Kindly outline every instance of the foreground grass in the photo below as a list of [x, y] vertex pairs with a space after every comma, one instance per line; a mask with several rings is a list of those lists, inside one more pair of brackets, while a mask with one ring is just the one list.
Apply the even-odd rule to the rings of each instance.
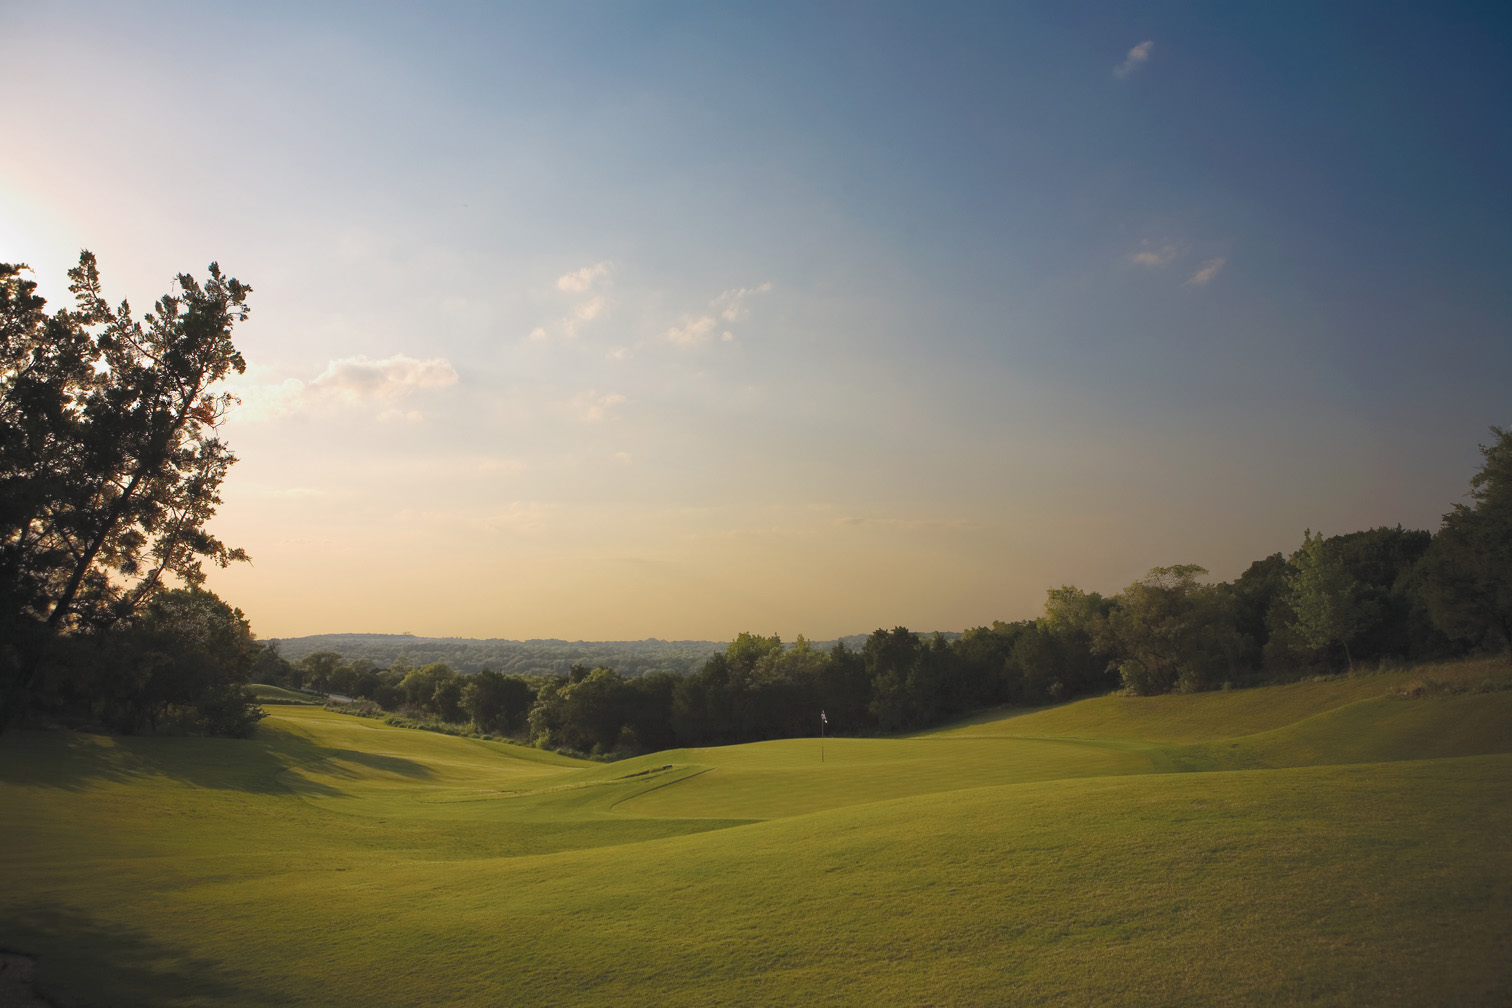
[[117, 739], [58, 734], [1, 737], [0, 944], [39, 954], [39, 983], [63, 1005], [317, 1004], [558, 1005], [638, 1004], [1288, 1004], [1505, 1005], [1512, 996], [1512, 693], [1389, 698], [1394, 681], [1373, 678], [1190, 697], [1100, 699], [1015, 717], [1002, 714], [918, 739], [826, 741], [806, 740], [666, 753], [606, 766], [508, 745], [405, 731], [307, 708], [277, 708], [252, 740]]

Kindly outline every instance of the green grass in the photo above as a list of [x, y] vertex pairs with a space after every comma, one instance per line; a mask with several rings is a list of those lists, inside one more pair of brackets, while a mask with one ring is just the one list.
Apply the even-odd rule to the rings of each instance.
[[252, 684], [249, 688], [254, 697], [258, 700], [275, 704], [299, 704], [320, 706], [324, 705], [324, 700], [311, 695], [267, 684]]
[[275, 707], [249, 741], [22, 733], [0, 736], [0, 945], [38, 955], [38, 985], [61, 1005], [1089, 1005], [1507, 1005], [1512, 985], [1512, 691], [1391, 693], [1414, 682], [1477, 683], [1505, 675], [1505, 666], [1460, 666], [1162, 699], [1105, 697], [1027, 713], [997, 711], [918, 738], [825, 740], [807, 739], [662, 753], [614, 764], [589, 763], [519, 746], [398, 729], [313, 708]]

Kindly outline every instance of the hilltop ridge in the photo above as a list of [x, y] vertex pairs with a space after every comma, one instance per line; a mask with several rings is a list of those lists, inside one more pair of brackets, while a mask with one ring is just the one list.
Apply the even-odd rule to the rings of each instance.
[[[316, 651], [335, 651], [348, 661], [365, 659], [385, 668], [401, 657], [414, 667], [443, 661], [460, 673], [473, 674], [486, 667], [503, 673], [522, 675], [565, 675], [573, 664], [609, 667], [628, 677], [665, 671], [682, 676], [696, 670], [713, 654], [724, 651], [729, 641], [646, 639], [618, 641], [590, 641], [555, 638], [508, 639], [416, 635], [408, 633], [327, 633], [269, 640], [284, 658], [294, 662]], [[827, 641], [810, 641], [813, 646], [827, 650], [839, 642], [858, 650], [870, 635], [854, 634]], [[941, 632], [946, 639], [958, 638], [960, 633]]]

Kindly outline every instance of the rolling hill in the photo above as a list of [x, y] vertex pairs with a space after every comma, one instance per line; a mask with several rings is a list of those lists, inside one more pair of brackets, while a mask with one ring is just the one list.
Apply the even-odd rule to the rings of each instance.
[[36, 957], [37, 986], [60, 1005], [791, 1005], [1002, 1005], [1507, 1004], [1512, 992], [1512, 691], [1484, 687], [1506, 679], [1506, 665], [1480, 664], [1191, 696], [1098, 698], [1035, 711], [996, 711], [911, 738], [796, 740], [664, 752], [614, 764], [586, 763], [535, 749], [400, 729], [312, 708], [274, 707], [252, 740], [218, 740], [19, 733], [1, 737], [0, 946]]

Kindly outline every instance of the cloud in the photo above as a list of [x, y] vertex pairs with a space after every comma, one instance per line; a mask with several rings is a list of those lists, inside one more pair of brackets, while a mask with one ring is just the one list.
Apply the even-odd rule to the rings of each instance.
[[[527, 338], [532, 342], [544, 342], [555, 336], [565, 341], [575, 340], [581, 325], [599, 318], [604, 315], [607, 305], [606, 298], [599, 293], [569, 306], [564, 314], [555, 320], [532, 329]], [[556, 284], [558, 290], [572, 294], [586, 294], [596, 280], [608, 274], [610, 268], [608, 263], [601, 262], [558, 277]]]
[[606, 275], [610, 269], [608, 262], [600, 262], [564, 275], [558, 278], [556, 285], [559, 290], [570, 292], [583, 292], [588, 290], [595, 280]]
[[746, 303], [752, 296], [771, 291], [772, 285], [769, 281], [753, 288], [738, 288], [725, 291], [710, 303], [718, 312], [720, 318], [727, 322], [741, 321], [749, 317], [750, 311]]
[[678, 346], [693, 347], [709, 341], [718, 329], [722, 342], [732, 342], [736, 339], [734, 331], [721, 328], [720, 323], [734, 323], [750, 318], [749, 300], [753, 297], [771, 291], [773, 285], [768, 281], [755, 287], [730, 289], [723, 292], [709, 302], [712, 313], [704, 313], [684, 315], [679, 325], [670, 327], [662, 336], [666, 341]]
[[391, 402], [404, 398], [420, 390], [444, 388], [456, 384], [460, 377], [449, 362], [443, 358], [419, 359], [400, 354], [374, 361], [362, 355], [331, 361], [323, 372], [310, 382], [307, 388], [311, 392], [349, 402], [372, 400]]
[[1136, 45], [1129, 50], [1123, 62], [1114, 68], [1113, 74], [1117, 77], [1122, 79], [1127, 77], [1149, 60], [1154, 43], [1150, 39]]
[[1197, 286], [1205, 286], [1219, 273], [1226, 263], [1226, 258], [1218, 257], [1209, 260], [1195, 273], [1186, 281], [1186, 285]]
[[312, 411], [375, 403], [387, 406], [378, 416], [382, 419], [418, 420], [424, 417], [418, 411], [400, 409], [398, 403], [417, 393], [452, 386], [459, 382], [459, 374], [445, 358], [421, 359], [399, 354], [375, 360], [362, 355], [330, 361], [324, 371], [308, 382], [290, 378], [278, 383], [233, 387], [232, 391], [241, 396], [244, 406], [237, 414], [249, 419], [276, 418]]
[[599, 394], [595, 391], [589, 391], [574, 397], [568, 404], [570, 410], [585, 422], [599, 422], [605, 418], [609, 410], [628, 401], [625, 395], [618, 393]]
[[273, 419], [298, 413], [303, 409], [302, 398], [307, 384], [299, 379], [290, 378], [278, 383], [228, 382], [229, 389], [241, 400], [241, 405], [234, 410], [233, 418], [237, 420], [250, 420]]
[[668, 329], [664, 336], [667, 341], [679, 346], [690, 347], [706, 342], [716, 325], [717, 320], [711, 314], [695, 317], [684, 316], [682, 324]]
[[1149, 247], [1149, 243], [1145, 241], [1139, 251], [1132, 254], [1129, 259], [1133, 264], [1154, 268], [1162, 268], [1168, 265], [1177, 258], [1181, 251], [1178, 245], [1168, 243], [1157, 248]]

